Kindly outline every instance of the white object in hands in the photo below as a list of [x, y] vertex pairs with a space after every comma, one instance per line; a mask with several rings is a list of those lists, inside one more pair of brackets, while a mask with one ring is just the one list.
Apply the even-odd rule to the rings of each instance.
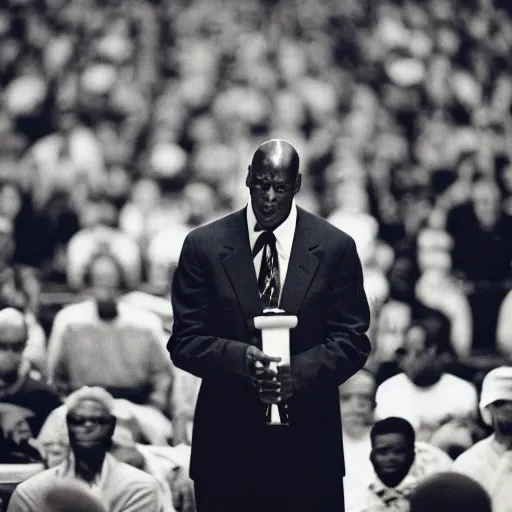
[[[271, 357], [281, 357], [280, 363], [270, 362], [270, 369], [277, 371], [277, 366], [290, 366], [290, 338], [289, 331], [297, 326], [298, 318], [292, 315], [287, 315], [285, 311], [277, 308], [265, 309], [263, 315], [254, 318], [254, 322], [255, 328], [262, 331], [262, 351], [267, 355]], [[271, 423], [281, 424], [278, 406], [276, 403], [271, 406]]]

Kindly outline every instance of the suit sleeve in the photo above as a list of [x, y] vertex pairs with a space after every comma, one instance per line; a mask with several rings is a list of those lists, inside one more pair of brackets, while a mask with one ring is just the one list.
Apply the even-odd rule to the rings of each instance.
[[327, 336], [312, 348], [291, 358], [292, 374], [296, 393], [309, 392], [321, 393], [325, 390], [335, 389], [363, 367], [371, 351], [371, 344], [366, 334], [370, 321], [370, 312], [363, 285], [363, 277], [361, 265], [354, 241], [350, 237], [348, 245], [341, 251], [341, 257], [333, 270], [328, 298], [327, 327]]
[[229, 373], [249, 379], [246, 367], [245, 358], [245, 352], [248, 345], [242, 342], [213, 336], [207, 332], [208, 320], [212, 298], [208, 286], [207, 275], [208, 271], [207, 266], [199, 261], [199, 251], [195, 241], [189, 234], [185, 240], [176, 270], [173, 277], [171, 298], [174, 316], [173, 330], [167, 346], [174, 365], [198, 377], [203, 378], [222, 373]]

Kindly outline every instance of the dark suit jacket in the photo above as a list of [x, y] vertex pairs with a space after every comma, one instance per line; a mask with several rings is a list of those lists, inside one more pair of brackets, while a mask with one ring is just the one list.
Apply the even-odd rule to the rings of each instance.
[[298, 208], [296, 229], [280, 306], [289, 313], [298, 316], [298, 326], [291, 331], [291, 365], [295, 391], [289, 403], [290, 427], [267, 427], [264, 418], [265, 407], [251, 383], [245, 364], [246, 344], [261, 345], [260, 333], [254, 329], [252, 319], [262, 313], [249, 241], [245, 208], [191, 232], [185, 241], [172, 285], [172, 303], [174, 311], [174, 327], [168, 346], [174, 365], [203, 379], [195, 413], [190, 476], [196, 481], [213, 483], [251, 494], [271, 485], [270, 479], [280, 479], [281, 490], [287, 482], [297, 495], [305, 488], [307, 495], [342, 495], [341, 487], [344, 470], [340, 412], [337, 387], [363, 367], [371, 349], [366, 333], [369, 326], [369, 309], [363, 286], [362, 270], [353, 239], [324, 220]]

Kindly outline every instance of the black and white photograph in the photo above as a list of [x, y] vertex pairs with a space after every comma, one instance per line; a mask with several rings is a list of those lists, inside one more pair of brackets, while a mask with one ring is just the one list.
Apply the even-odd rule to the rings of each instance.
[[455, 512], [512, 512], [512, 1], [500, 0], [0, 0], [0, 512]]

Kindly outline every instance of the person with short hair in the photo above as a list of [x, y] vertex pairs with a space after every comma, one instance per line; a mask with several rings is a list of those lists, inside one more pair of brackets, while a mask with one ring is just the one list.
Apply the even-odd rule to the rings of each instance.
[[425, 320], [411, 322], [406, 332], [403, 347], [398, 351], [400, 365], [403, 371], [383, 382], [378, 388], [376, 398], [377, 403], [376, 412], [377, 419], [383, 419], [389, 416], [405, 417], [413, 426], [419, 440], [429, 442], [447, 451], [459, 447], [459, 453], [473, 443], [472, 428], [477, 415], [477, 391], [473, 384], [444, 370], [443, 359], [443, 341]]
[[357, 497], [347, 508], [347, 512], [368, 512], [377, 511], [408, 512], [408, 497], [413, 488], [417, 485], [418, 479], [410, 474], [415, 458], [415, 433], [411, 424], [406, 419], [395, 417], [390, 417], [378, 422], [373, 426], [370, 434], [372, 447], [370, 455], [370, 460], [374, 468], [375, 476], [372, 482], [366, 487], [360, 491]]
[[480, 484], [471, 478], [464, 475], [447, 472], [443, 472], [438, 474], [433, 475], [417, 486], [412, 492], [409, 498], [410, 512], [453, 512], [457, 511], [472, 512], [493, 512], [490, 498], [487, 493]]
[[51, 387], [45, 383], [34, 379], [30, 376], [30, 364], [23, 356], [28, 341], [28, 328], [24, 314], [15, 308], [8, 307], [0, 310], [0, 403], [16, 405], [33, 413], [27, 420], [34, 436], [37, 436], [42, 425], [52, 410], [61, 405], [61, 400], [57, 392]]
[[71, 450], [66, 460], [57, 466], [46, 470], [30, 478], [19, 485], [14, 492], [9, 503], [8, 512], [39, 512], [45, 496], [52, 487], [62, 481], [77, 480], [86, 484], [111, 512], [159, 512], [161, 507], [158, 483], [152, 476], [134, 467], [119, 461], [108, 452], [111, 448], [116, 421], [113, 411], [114, 399], [107, 391], [98, 387], [84, 387], [69, 395], [65, 403], [67, 412], [66, 418]]
[[[371, 350], [367, 335], [370, 313], [364, 289], [361, 263], [353, 237], [297, 206], [294, 199], [301, 186], [299, 154], [291, 144], [281, 139], [272, 139], [257, 147], [248, 169], [246, 184], [251, 197], [247, 207], [191, 231], [186, 237], [172, 283], [173, 331], [168, 346], [174, 365], [202, 379], [194, 420], [190, 471], [194, 482], [198, 512], [280, 510], [338, 512], [343, 510], [343, 449], [337, 387], [363, 367]], [[275, 372], [269, 368], [270, 361], [279, 362], [261, 351], [261, 332], [255, 329], [253, 319], [269, 308], [278, 308], [298, 317], [298, 326], [290, 331], [291, 363]], [[290, 425], [275, 428], [266, 424], [266, 409], [271, 403], [289, 411]]]
[[[345, 497], [346, 507], [350, 508], [352, 501], [356, 499], [361, 490], [366, 488], [375, 477], [374, 469], [370, 460], [372, 445], [370, 433], [375, 422], [376, 390], [376, 377], [366, 369], [362, 369], [339, 387], [339, 393], [346, 472], [344, 480]], [[415, 458], [409, 474], [415, 477], [419, 481], [436, 472], [447, 471], [451, 468], [453, 461], [444, 451], [428, 443], [415, 440]]]
[[483, 380], [479, 407], [483, 421], [488, 425], [493, 427], [494, 433], [488, 437], [475, 444], [456, 459], [452, 467], [453, 471], [463, 474], [476, 480], [482, 485], [492, 499], [493, 512], [510, 512], [512, 503], [510, 491], [512, 484], [512, 366], [503, 366], [490, 371]]

